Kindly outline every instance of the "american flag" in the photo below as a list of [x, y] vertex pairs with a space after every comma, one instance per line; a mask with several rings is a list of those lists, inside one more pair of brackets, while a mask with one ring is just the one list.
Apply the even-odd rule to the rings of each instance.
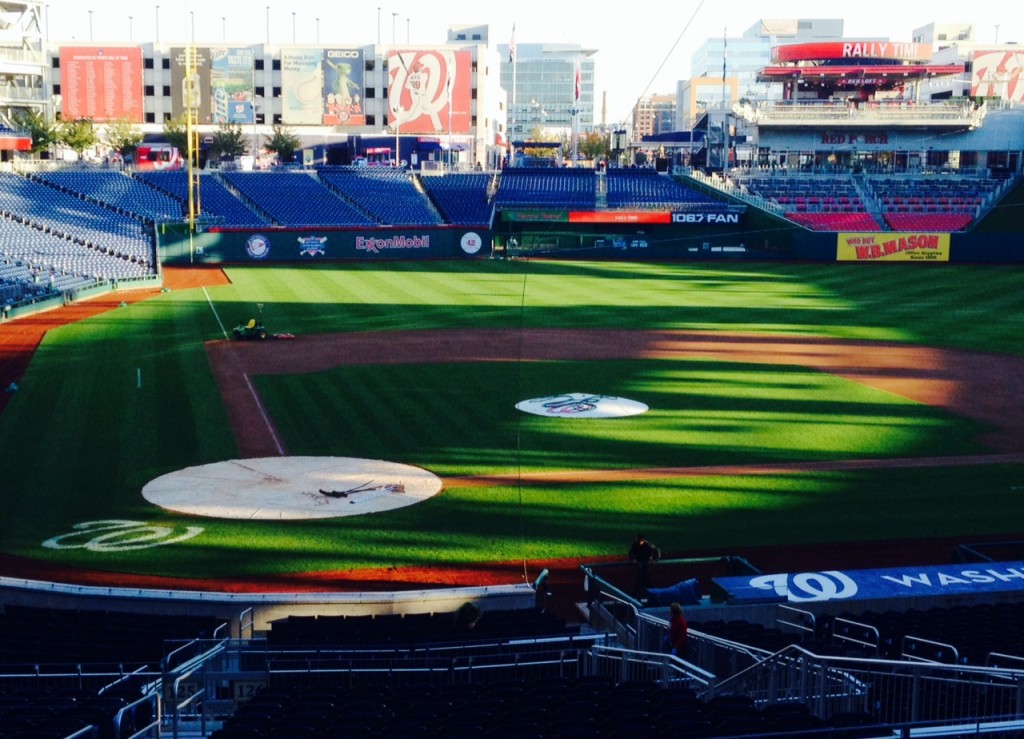
[[574, 95], [574, 101], [577, 102], [579, 101], [581, 92], [581, 75], [579, 63], [577, 63], [575, 70]]
[[509, 47], [509, 63], [514, 63], [515, 59], [516, 46], [515, 35], [515, 24], [513, 24], [512, 32]]

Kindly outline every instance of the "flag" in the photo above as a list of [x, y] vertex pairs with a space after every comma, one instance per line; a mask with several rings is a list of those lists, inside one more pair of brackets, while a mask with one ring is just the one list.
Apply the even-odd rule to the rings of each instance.
[[575, 71], [574, 94], [574, 102], [578, 102], [580, 98], [581, 92], [581, 75], [579, 63], [577, 63]]
[[509, 47], [509, 63], [514, 63], [515, 59], [516, 48], [515, 33], [515, 24], [513, 24], [512, 33], [510, 42]]

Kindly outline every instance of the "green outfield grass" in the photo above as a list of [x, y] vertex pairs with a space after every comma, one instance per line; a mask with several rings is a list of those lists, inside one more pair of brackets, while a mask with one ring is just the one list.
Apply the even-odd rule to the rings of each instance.
[[[308, 522], [274, 523], [201, 519], [164, 512], [140, 498], [147, 481], [176, 469], [233, 458], [239, 454], [203, 347], [263, 306], [270, 331], [299, 334], [439, 328], [603, 328], [733, 331], [846, 338], [1024, 355], [1024, 272], [1020, 268], [934, 265], [648, 264], [491, 261], [228, 269], [231, 286], [170, 292], [49, 333], [0, 419], [0, 551], [115, 572], [224, 578], [360, 567], [621, 555], [635, 530], [644, 529], [667, 551], [734, 550], [777, 544], [943, 537], [1017, 536], [1023, 470], [1019, 465], [679, 478], [607, 484], [454, 488], [429, 501], [390, 513]], [[986, 428], [943, 411], [805, 367], [739, 364], [702, 359], [456, 364], [439, 359], [436, 364], [344, 367], [307, 376], [256, 377], [256, 387], [291, 453], [379, 458], [422, 466], [444, 476], [568, 469], [616, 469], [897, 457], [935, 457], [987, 453], [976, 439]], [[202, 534], [176, 544], [118, 552], [41, 546], [86, 521], [135, 520], [176, 533], [200, 525]], [[545, 419], [516, 412], [518, 400], [571, 390], [633, 397], [652, 406], [647, 415], [602, 422]]]

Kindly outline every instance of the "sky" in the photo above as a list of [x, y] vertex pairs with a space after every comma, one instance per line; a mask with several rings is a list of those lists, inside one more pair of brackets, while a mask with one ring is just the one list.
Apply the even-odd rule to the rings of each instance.
[[599, 118], [602, 98], [606, 98], [608, 122], [625, 121], [637, 99], [645, 95], [674, 93], [676, 80], [688, 78], [692, 54], [708, 37], [739, 36], [759, 19], [836, 18], [844, 20], [844, 37], [911, 41], [913, 29], [935, 21], [973, 23], [977, 43], [1024, 43], [1024, 13], [1009, 12], [1006, 3], [988, 2], [976, 7], [964, 2], [894, 3], [890, 0], [860, 0], [851, 4], [792, 0], [769, 3], [728, 3], [712, 0], [645, 0], [633, 8], [623, 3], [555, 3], [526, 0], [492, 4], [462, 0], [379, 0], [380, 5], [326, 0], [265, 0], [261, 3], [250, 0], [142, 0], [50, 0], [44, 32], [50, 40], [104, 43], [184, 42], [193, 35], [198, 45], [266, 43], [281, 45], [361, 46], [372, 43], [426, 45], [444, 44], [450, 25], [490, 25], [491, 44], [508, 44], [514, 24], [517, 43], [574, 43], [595, 51], [595, 112]]

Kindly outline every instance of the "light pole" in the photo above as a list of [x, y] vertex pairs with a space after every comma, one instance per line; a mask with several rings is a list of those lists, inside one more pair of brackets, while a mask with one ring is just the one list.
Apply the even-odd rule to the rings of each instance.
[[292, 43], [295, 44], [296, 42], [296, 11], [292, 11]]
[[381, 6], [377, 6], [377, 45], [380, 45], [381, 41]]
[[269, 51], [270, 45], [270, 7], [268, 4], [266, 7], [266, 44]]
[[91, 43], [93, 40], [93, 11], [88, 9], [89, 25], [89, 37]]
[[128, 30], [129, 42], [132, 42], [133, 38], [133, 16], [128, 16], [128, 22], [129, 28]]
[[46, 4], [44, 9], [45, 15], [44, 19], [45, 23], [45, 40], [48, 44], [49, 38], [49, 11], [50, 5]]
[[226, 16], [222, 16], [222, 42], [226, 42]]
[[406, 22], [407, 20], [407, 38], [406, 43], [409, 44], [410, 42], [410, 18], [407, 17]]
[[320, 42], [320, 18], [317, 16], [315, 20], [316, 24], [316, 42], [318, 46]]
[[158, 3], [155, 7], [155, 27], [154, 38], [157, 43], [159, 43], [159, 32], [160, 26], [159, 15], [160, 7]]
[[392, 37], [393, 35], [392, 43], [395, 44], [396, 42], [396, 26], [395, 26], [398, 14], [397, 12], [393, 12], [392, 15], [393, 19], [392, 28]]

